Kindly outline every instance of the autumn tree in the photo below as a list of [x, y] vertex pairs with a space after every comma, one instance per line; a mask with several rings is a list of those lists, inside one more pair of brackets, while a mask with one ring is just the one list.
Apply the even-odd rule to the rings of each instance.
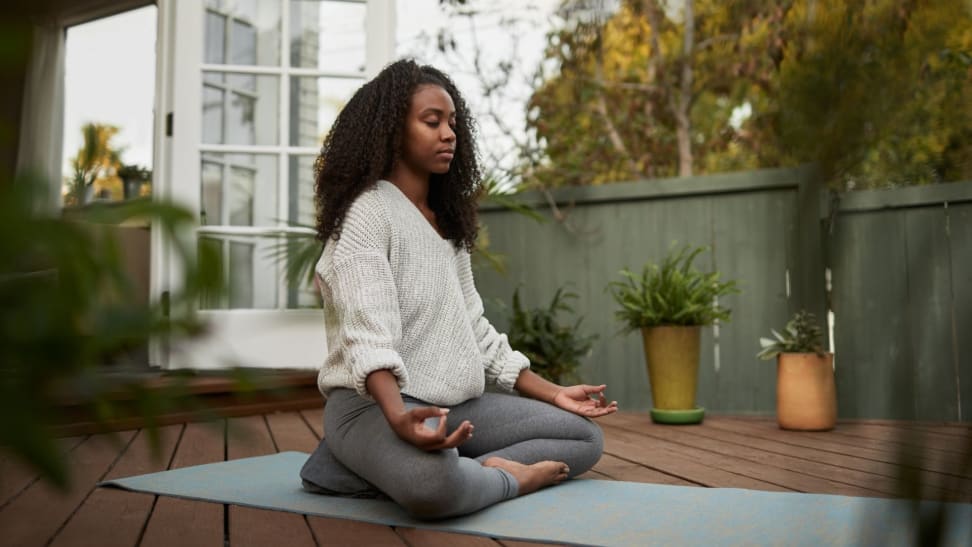
[[[774, 152], [743, 143], [752, 137], [745, 127], [730, 124], [736, 109], [745, 104], [763, 105], [774, 90], [774, 74], [782, 54], [782, 23], [788, 3], [758, 1], [720, 2], [712, 0], [686, 0], [680, 13], [669, 13], [659, 0], [628, 1], [602, 23], [571, 20], [570, 11], [564, 12], [565, 26], [550, 35], [547, 57], [557, 67], [531, 98], [528, 122], [545, 145], [549, 163], [539, 166], [533, 175], [548, 185], [604, 182], [647, 177], [686, 175], [718, 169], [741, 169], [758, 166], [762, 155], [774, 156]], [[748, 125], [758, 128], [754, 118]]]
[[779, 75], [779, 138], [789, 162], [813, 162], [819, 165], [826, 179], [837, 189], [854, 189], [923, 184], [972, 178], [972, 16], [960, 0], [920, 1], [898, 0], [807, 0], [797, 3], [787, 16], [788, 45]]
[[69, 192], [65, 197], [65, 205], [84, 205], [89, 187], [93, 189], [96, 184], [103, 188], [116, 187], [120, 189], [121, 182], [116, 173], [121, 165], [121, 151], [111, 143], [119, 131], [118, 127], [112, 125], [96, 123], [87, 123], [82, 126], [83, 143], [71, 161], [72, 174], [68, 181]]
[[568, 2], [562, 7], [563, 25], [550, 35], [545, 63], [552, 66], [530, 100], [528, 122], [544, 152], [526, 159], [528, 180], [546, 187], [790, 165], [809, 162], [818, 163], [828, 181], [838, 189], [952, 180], [968, 177], [972, 158], [970, 83], [972, 20], [961, 0], [930, 2], [902, 0], [792, 0], [738, 1], [691, 0], [667, 3], [660, 0], [628, 0], [601, 21], [572, 18]]

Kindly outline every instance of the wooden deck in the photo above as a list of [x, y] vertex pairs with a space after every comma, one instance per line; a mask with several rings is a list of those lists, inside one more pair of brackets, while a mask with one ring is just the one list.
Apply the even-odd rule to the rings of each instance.
[[[321, 435], [322, 409], [281, 412], [229, 419], [213, 423], [172, 424], [162, 428], [160, 457], [154, 458], [146, 430], [128, 430], [115, 435], [97, 435], [63, 438], [63, 446], [74, 471], [70, 493], [58, 493], [8, 458], [0, 459], [0, 545], [198, 546], [286, 545], [290, 547], [317, 545], [468, 546], [522, 546], [531, 544], [344, 521], [95, 488], [99, 480], [290, 450], [311, 452]], [[895, 496], [899, 491], [899, 478], [906, 470], [916, 470], [922, 481], [921, 497], [972, 502], [972, 474], [967, 457], [972, 427], [967, 424], [934, 425], [899, 422], [842, 422], [835, 431], [822, 433], [784, 432], [767, 418], [707, 417], [703, 426], [653, 426], [645, 414], [621, 413], [599, 421], [606, 433], [605, 456], [586, 478], [646, 482], [702, 487], [724, 487], [866, 496]]]

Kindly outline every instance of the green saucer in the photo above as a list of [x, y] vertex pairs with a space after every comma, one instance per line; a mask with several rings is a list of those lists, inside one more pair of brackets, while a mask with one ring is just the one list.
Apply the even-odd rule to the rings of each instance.
[[697, 424], [702, 422], [704, 415], [704, 408], [698, 406], [698, 408], [686, 410], [668, 410], [652, 408], [650, 414], [653, 422], [663, 424], [676, 425]]

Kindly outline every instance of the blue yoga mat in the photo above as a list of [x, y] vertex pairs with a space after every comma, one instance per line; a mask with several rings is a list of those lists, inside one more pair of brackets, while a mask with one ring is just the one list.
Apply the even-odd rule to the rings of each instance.
[[[101, 486], [214, 502], [382, 524], [480, 535], [489, 537], [581, 545], [629, 546], [650, 545], [915, 545], [915, 505], [903, 500], [713, 488], [688, 487], [600, 480], [574, 480], [490, 507], [477, 513], [436, 522], [413, 520], [393, 502], [323, 496], [302, 491], [298, 472], [309, 455], [298, 452], [285, 452], [277, 454], [190, 467], [102, 482]], [[946, 504], [948, 529], [946, 545], [972, 545], [972, 504]], [[934, 509], [931, 502], [922, 502], [920, 510]]]

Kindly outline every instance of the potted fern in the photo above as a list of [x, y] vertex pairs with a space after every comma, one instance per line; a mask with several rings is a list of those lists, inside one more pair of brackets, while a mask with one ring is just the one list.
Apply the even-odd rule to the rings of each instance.
[[576, 370], [580, 365], [580, 359], [588, 355], [598, 335], [582, 335], [579, 331], [583, 317], [578, 317], [574, 323], [560, 321], [560, 313], [567, 315], [575, 313], [568, 301], [577, 298], [577, 294], [559, 287], [548, 306], [536, 308], [524, 308], [521, 304], [518, 289], [514, 290], [512, 313], [510, 317], [509, 342], [511, 347], [527, 356], [531, 363], [531, 370], [550, 381], [557, 383], [577, 380]]
[[717, 298], [739, 292], [735, 281], [721, 282], [719, 272], [703, 273], [693, 267], [693, 262], [706, 248], [686, 246], [679, 249], [672, 248], [661, 264], [647, 263], [639, 274], [624, 268], [620, 273], [624, 280], [609, 283], [608, 288], [619, 307], [615, 317], [625, 324], [628, 331], [641, 330], [653, 403], [651, 414], [653, 422], [669, 424], [688, 424], [701, 422], [704, 416], [704, 409], [696, 406], [695, 400], [698, 376], [701, 328], [730, 318], [730, 310], [718, 304]]
[[777, 418], [779, 426], [783, 429], [810, 431], [832, 430], [836, 423], [837, 407], [832, 354], [823, 350], [822, 342], [822, 331], [813, 314], [804, 310], [796, 313], [781, 332], [771, 329], [773, 338], [760, 338], [762, 348], [757, 357], [766, 360], [777, 358]]

